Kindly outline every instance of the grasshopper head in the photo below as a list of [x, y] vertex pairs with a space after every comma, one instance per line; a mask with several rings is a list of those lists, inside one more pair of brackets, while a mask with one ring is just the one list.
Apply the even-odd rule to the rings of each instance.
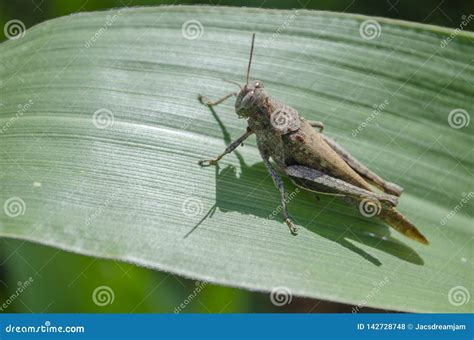
[[235, 104], [235, 108], [236, 112], [240, 118], [247, 118], [251, 115], [255, 113], [261, 104], [265, 97], [263, 87], [263, 82], [256, 80], [244, 85], [241, 89], [237, 96]]
[[246, 82], [243, 87], [239, 85], [240, 89], [235, 104], [235, 108], [237, 115], [241, 118], [247, 118], [258, 113], [259, 108], [265, 103], [265, 99], [266, 97], [262, 82], [257, 80], [249, 82], [249, 78], [252, 59], [254, 46], [255, 36], [255, 32], [252, 36], [252, 40], [251, 44], [250, 55], [247, 70], [246, 78]]

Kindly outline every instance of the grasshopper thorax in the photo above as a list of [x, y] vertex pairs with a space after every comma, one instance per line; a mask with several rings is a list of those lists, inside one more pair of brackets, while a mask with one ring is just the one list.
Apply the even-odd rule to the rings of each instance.
[[235, 104], [235, 108], [236, 112], [240, 118], [247, 118], [252, 115], [256, 114], [259, 108], [264, 102], [267, 95], [266, 95], [263, 84], [261, 81], [256, 80], [244, 85], [239, 92], [237, 96]]

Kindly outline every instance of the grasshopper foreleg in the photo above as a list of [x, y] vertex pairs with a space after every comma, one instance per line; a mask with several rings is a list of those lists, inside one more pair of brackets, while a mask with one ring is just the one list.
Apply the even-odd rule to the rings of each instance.
[[283, 182], [281, 178], [270, 163], [269, 158], [265, 153], [260, 150], [261, 155], [264, 163], [275, 185], [278, 189], [280, 193], [281, 197], [282, 214], [285, 222], [293, 235], [297, 235], [298, 230], [296, 226], [289, 216], [286, 203], [287, 203], [287, 199], [285, 190]]
[[296, 184], [308, 190], [325, 193], [335, 194], [355, 198], [359, 200], [368, 199], [389, 207], [397, 205], [397, 197], [392, 195], [381, 193], [374, 193], [356, 186], [337, 178], [331, 177], [323, 172], [304, 166], [295, 165], [284, 168], [285, 171]]
[[247, 131], [236, 140], [229, 144], [223, 153], [218, 156], [214, 159], [208, 160], [200, 160], [198, 163], [199, 165], [204, 167], [205, 166], [216, 165], [220, 159], [222, 159], [226, 154], [230, 153], [235, 150], [238, 146], [242, 144], [244, 140], [248, 138], [254, 132], [249, 129]]
[[215, 106], [223, 102], [229, 98], [238, 94], [237, 92], [232, 92], [217, 100], [213, 101], [208, 99], [208, 98], [201, 95], [199, 95], [199, 101], [209, 107]]
[[387, 181], [383, 179], [365, 166], [347, 151], [332, 139], [327, 136], [323, 135], [322, 137], [331, 148], [343, 158], [350, 167], [360, 175], [387, 193], [393, 195], [400, 196], [403, 190], [403, 188], [393, 183]]

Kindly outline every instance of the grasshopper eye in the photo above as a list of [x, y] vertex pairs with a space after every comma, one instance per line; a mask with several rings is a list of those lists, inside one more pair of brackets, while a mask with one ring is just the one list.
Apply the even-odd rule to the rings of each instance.
[[242, 106], [246, 108], [253, 106], [253, 105], [255, 101], [254, 91], [252, 90], [248, 92], [247, 92], [242, 100]]

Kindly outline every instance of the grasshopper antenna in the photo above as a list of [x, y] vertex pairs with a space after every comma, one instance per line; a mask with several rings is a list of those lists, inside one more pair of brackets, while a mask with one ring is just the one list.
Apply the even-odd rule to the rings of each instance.
[[242, 86], [237, 82], [235, 81], [224, 79], [222, 79], [223, 81], [233, 84], [237, 85], [241, 90], [243, 90]]
[[248, 85], [249, 80], [249, 76], [251, 65], [253, 53], [255, 37], [255, 33], [253, 33], [252, 38], [251, 48], [250, 53], [249, 61], [247, 70], [246, 81], [246, 85]]

